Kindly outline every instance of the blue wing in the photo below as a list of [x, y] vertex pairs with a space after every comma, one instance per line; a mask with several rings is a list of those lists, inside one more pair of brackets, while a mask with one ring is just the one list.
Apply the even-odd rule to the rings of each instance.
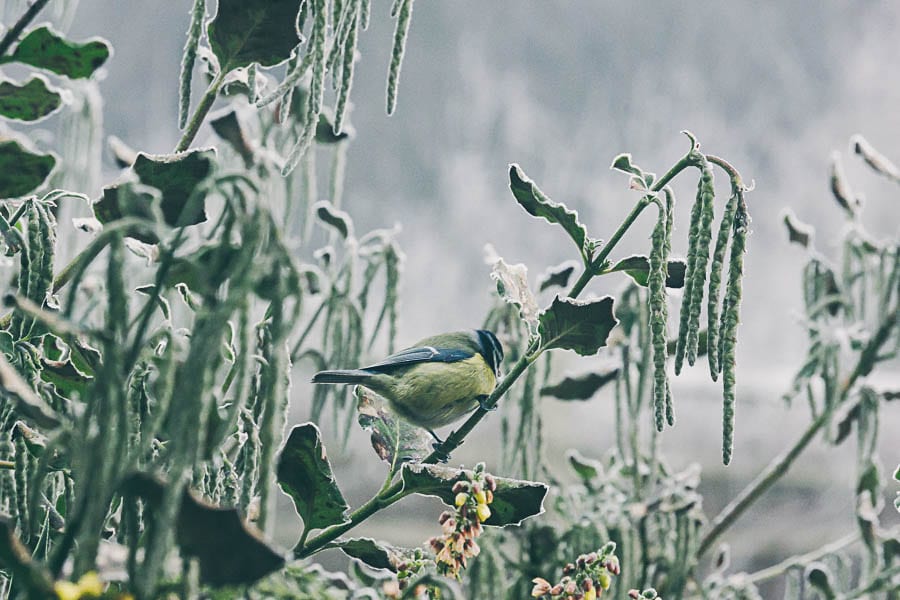
[[460, 361], [474, 356], [474, 352], [459, 349], [439, 348], [427, 346], [406, 349], [396, 353], [377, 363], [363, 368], [363, 371], [388, 372], [394, 368], [414, 364], [428, 362], [441, 362], [450, 363]]

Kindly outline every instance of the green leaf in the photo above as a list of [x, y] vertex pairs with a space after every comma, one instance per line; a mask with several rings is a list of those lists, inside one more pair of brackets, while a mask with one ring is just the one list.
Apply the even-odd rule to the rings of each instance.
[[72, 398], [72, 393], [77, 393], [80, 399], [86, 399], [86, 391], [93, 382], [93, 378], [80, 371], [74, 364], [71, 359], [57, 360], [51, 360], [41, 357], [41, 363], [42, 369], [40, 373], [41, 379], [54, 385], [59, 393], [66, 398]]
[[424, 430], [409, 423], [404, 419], [396, 417], [387, 407], [387, 403], [382, 397], [363, 387], [357, 386], [355, 392], [357, 399], [358, 423], [365, 430], [369, 431], [372, 446], [379, 458], [391, 465], [412, 461], [420, 461], [430, 453], [430, 437]]
[[[503, 526], [517, 524], [529, 517], [543, 513], [543, 502], [549, 487], [544, 483], [499, 477], [495, 477], [497, 484], [493, 501], [490, 505], [491, 517], [483, 524], [493, 526]], [[470, 471], [445, 466], [417, 463], [403, 465], [401, 473], [405, 491], [437, 497], [450, 506], [454, 505], [455, 493], [451, 490], [455, 483], [471, 475]]]
[[813, 227], [800, 221], [792, 211], [788, 209], [783, 213], [783, 221], [788, 233], [789, 241], [798, 244], [805, 248], [808, 248], [814, 232]]
[[10, 81], [0, 81], [0, 115], [12, 119], [24, 121], [36, 121], [54, 112], [61, 104], [61, 96], [52, 87], [48, 87], [46, 79], [41, 76], [34, 76], [25, 84], [20, 86]]
[[23, 196], [38, 188], [46, 179], [54, 168], [56, 161], [52, 155], [46, 154], [36, 154], [26, 150], [15, 140], [0, 141], [0, 198], [15, 198]]
[[606, 345], [608, 334], [619, 323], [613, 313], [613, 297], [607, 296], [597, 300], [581, 301], [567, 298], [563, 299], [557, 296], [549, 308], [541, 313], [539, 325], [542, 349], [560, 348], [573, 350], [583, 356], [593, 355], [602, 347]]
[[221, 285], [230, 277], [233, 263], [238, 257], [241, 252], [241, 248], [223, 241], [201, 246], [190, 254], [173, 259], [165, 281], [168, 286], [172, 287], [180, 283], [186, 284], [191, 290], [205, 296], [214, 295]]
[[61, 423], [54, 409], [40, 396], [33, 390], [31, 386], [18, 372], [7, 359], [4, 354], [0, 352], [0, 388], [3, 400], [13, 399], [18, 414], [46, 430], [57, 428]]
[[837, 597], [831, 582], [832, 577], [827, 567], [822, 562], [814, 562], [807, 566], [805, 573], [806, 578], [809, 582], [821, 595], [825, 600], [831, 600]]
[[510, 188], [515, 198], [526, 211], [533, 216], [543, 218], [549, 222], [561, 225], [577, 245], [584, 259], [588, 257], [590, 242], [585, 227], [578, 220], [577, 212], [570, 210], [563, 204], [553, 202], [528, 178], [517, 164], [511, 164], [509, 172]]
[[[236, 509], [214, 506], [196, 497], [185, 488], [175, 522], [175, 539], [183, 555], [196, 557], [199, 562], [201, 583], [217, 587], [229, 585], [245, 585], [250, 584], [285, 566], [285, 557], [262, 540], [259, 532], [246, 524]], [[124, 480], [122, 487], [125, 494], [143, 498], [152, 510], [159, 510], [165, 495], [167, 484], [159, 479], [146, 473], [134, 473]]]
[[[634, 255], [624, 258], [606, 271], [609, 272], [624, 272], [632, 278], [635, 282], [644, 287], [647, 287], [650, 267], [648, 257], [644, 255]], [[666, 287], [674, 289], [683, 287], [684, 283], [686, 268], [686, 262], [682, 259], [670, 259], [667, 264], [667, 272]]]
[[336, 208], [328, 200], [323, 200], [314, 204], [313, 208], [317, 217], [324, 223], [332, 227], [345, 239], [352, 236], [353, 230], [352, 220], [349, 214]]
[[655, 174], [644, 170], [632, 162], [632, 156], [628, 152], [615, 157], [610, 169], [617, 170], [632, 175], [630, 188], [644, 191], [650, 189], [655, 179]]
[[[131, 181], [126, 181], [104, 187], [102, 198], [92, 204], [93, 211], [97, 220], [104, 224], [128, 217], [143, 219], [156, 223], [161, 219], [161, 193], [157, 189]], [[133, 232], [134, 238], [143, 242], [152, 244], [160, 241], [158, 236], [150, 231]]]
[[584, 483], [589, 483], [603, 473], [603, 468], [601, 463], [594, 459], [590, 459], [585, 457], [575, 450], [569, 450], [566, 455], [569, 464], [578, 476], [582, 479]]
[[382, 569], [397, 572], [399, 564], [409, 559], [413, 554], [412, 549], [398, 548], [384, 542], [374, 540], [370, 538], [351, 538], [349, 539], [339, 539], [331, 545], [339, 548], [347, 555], [358, 560], [375, 569]]
[[210, 116], [209, 121], [211, 126], [217, 135], [230, 145], [241, 157], [244, 161], [245, 167], [249, 168], [253, 165], [254, 159], [254, 151], [247, 139], [243, 126], [236, 110], [229, 108], [225, 112]]
[[601, 373], [589, 373], [576, 377], [566, 377], [557, 384], [542, 387], [540, 391], [541, 395], [552, 396], [562, 400], [589, 400], [601, 388], [608, 383], [615, 380], [619, 372], [618, 367]]
[[217, 16], [208, 24], [208, 35], [211, 47], [224, 72], [256, 63], [264, 67], [277, 65], [288, 59], [292, 51], [301, 41], [295, 26], [301, 0], [219, 0]]
[[6, 58], [1, 62], [20, 62], [75, 79], [90, 77], [110, 56], [111, 48], [107, 42], [99, 38], [95, 38], [83, 43], [70, 42], [47, 26], [42, 26], [30, 32], [25, 38], [21, 40], [12, 55]]
[[0, 353], [4, 354], [7, 360], [11, 360], [13, 357], [13, 353], [15, 349], [14, 344], [15, 342], [11, 333], [7, 330], [0, 330]]
[[[172, 227], [198, 224], [206, 220], [204, 197], [196, 198], [191, 201], [192, 206], [187, 206], [192, 195], [202, 181], [212, 174], [216, 150], [210, 148], [191, 150], [175, 154], [163, 155], [150, 155], [139, 152], [132, 168], [143, 184], [159, 189], [162, 193], [161, 206], [164, 222]], [[182, 215], [185, 210], [189, 211]]]
[[296, 510], [304, 522], [304, 527], [308, 530], [323, 528], [348, 521], [345, 514], [349, 507], [337, 485], [323, 446], [319, 429], [313, 422], [294, 426], [281, 452], [277, 467], [277, 480], [283, 491], [293, 499]]
[[551, 287], [566, 287], [571, 276], [577, 266], [574, 261], [567, 261], [554, 267], [548, 268], [538, 279], [538, 286], [540, 293]]

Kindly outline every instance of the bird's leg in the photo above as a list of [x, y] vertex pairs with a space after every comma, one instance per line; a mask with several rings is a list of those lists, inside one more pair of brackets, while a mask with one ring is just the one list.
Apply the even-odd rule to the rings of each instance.
[[490, 407], [485, 404], [489, 397], [490, 396], [486, 395], [480, 395], [475, 398], [481, 409], [490, 412], [497, 410], [497, 406], [495, 405]]
[[436, 459], [442, 463], [447, 463], [449, 460], [449, 454], [445, 452], [443, 448], [445, 441], [440, 438], [432, 429], [426, 429], [436, 441], [432, 445]]

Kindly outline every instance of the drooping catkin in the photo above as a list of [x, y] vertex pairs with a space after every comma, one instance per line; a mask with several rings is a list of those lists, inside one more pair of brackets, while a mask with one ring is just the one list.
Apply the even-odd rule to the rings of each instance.
[[368, 29], [370, 21], [371, 9], [371, 0], [361, 0], [361, 25], [364, 30]]
[[290, 152], [281, 171], [282, 176], [286, 176], [292, 172], [306, 152], [313, 143], [324, 96], [324, 83], [326, 67], [326, 33], [328, 26], [328, 12], [325, 5], [325, 0], [312, 0], [315, 17], [312, 39], [312, 73], [303, 129], [299, 137]]
[[735, 391], [736, 339], [742, 290], [743, 264], [750, 219], [742, 193], [739, 193], [734, 221], [734, 226], [729, 265], [729, 274], [725, 294], [726, 301], [721, 318], [722, 354], [722, 367], [724, 392], [723, 413], [723, 463], [727, 465], [731, 461], [733, 449], [733, 438], [735, 407]]
[[701, 209], [702, 205], [698, 197], [691, 209], [690, 224], [688, 234], [688, 249], [686, 263], [687, 261], [679, 321], [679, 329], [676, 343], [675, 364], [675, 375], [680, 374], [684, 361], [689, 323], [690, 307], [692, 297], [693, 281], [692, 273], [695, 268], [697, 254], [696, 245], [699, 240], [699, 230], [701, 218]]
[[650, 330], [654, 371], [654, 386], [653, 390], [655, 423], [657, 431], [663, 431], [667, 384], [666, 371], [666, 323], [667, 317], [665, 283], [666, 277], [666, 242], [667, 212], [663, 204], [659, 203], [658, 220], [651, 236], [651, 251], [649, 259], [648, 294], [648, 301], [650, 312]]
[[725, 208], [718, 233], [710, 270], [707, 309], [707, 354], [711, 378], [716, 381], [721, 370], [718, 352], [711, 349], [718, 349], [719, 321], [719, 299], [724, 259], [730, 236], [730, 233], [734, 226], [734, 217], [738, 201], [738, 191], [733, 188], [733, 192]]
[[188, 35], [185, 45], [181, 65], [179, 93], [179, 129], [184, 129], [187, 123], [190, 108], [192, 75], [197, 53], [197, 49], [202, 32], [204, 19], [206, 12], [206, 0], [195, 0], [191, 12], [191, 19], [188, 31]]
[[414, 0], [397, 0], [392, 8], [392, 15], [396, 14], [397, 22], [394, 35], [394, 40], [388, 77], [387, 92], [387, 114], [392, 116], [396, 107], [396, 96], [401, 66], [410, 24]]
[[675, 425], [675, 417], [673, 401], [670, 384], [669, 380], [667, 378], [666, 382], [665, 397], [666, 419], [667, 422], [670, 427]]
[[353, 80], [353, 74], [359, 27], [360, 0], [355, 0], [351, 16], [350, 30], [344, 43], [340, 84], [335, 111], [335, 117], [334, 130], [335, 134], [340, 134], [342, 130]]
[[714, 217], [714, 178], [710, 163], [704, 163], [698, 188], [698, 201], [701, 206], [701, 218], [695, 250], [696, 255], [693, 271], [690, 275], [692, 279], [689, 320], [686, 344], [686, 355], [689, 365], [693, 366], [696, 360], [699, 343], [699, 323], [710, 251], [712, 224]]

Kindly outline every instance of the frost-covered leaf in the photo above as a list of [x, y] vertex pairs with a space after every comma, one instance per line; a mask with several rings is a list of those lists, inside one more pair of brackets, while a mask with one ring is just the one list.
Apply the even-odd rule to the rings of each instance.
[[615, 157], [610, 168], [631, 175], [630, 188], [635, 190], [644, 191], [648, 190], [655, 180], [655, 173], [647, 172], [632, 162], [632, 157], [630, 153], [624, 153]]
[[579, 222], [577, 212], [570, 210], [563, 204], [554, 202], [543, 193], [534, 182], [529, 179], [517, 164], [511, 164], [509, 172], [510, 188], [517, 201], [530, 215], [561, 225], [576, 244], [583, 257], [587, 257], [590, 250], [590, 245], [585, 226]]
[[602, 347], [606, 345], [608, 335], [618, 322], [613, 313], [613, 298], [609, 296], [594, 300], [581, 301], [557, 296], [549, 308], [540, 314], [539, 332], [541, 337], [541, 347], [546, 350], [556, 348], [570, 349], [584, 356], [593, 355]]
[[70, 358], [62, 360], [49, 360], [41, 357], [41, 367], [40, 376], [45, 381], [53, 384], [61, 395], [71, 399], [73, 393], [77, 393], [81, 399], [86, 398], [86, 389], [93, 383], [93, 378], [79, 370]]
[[895, 181], [900, 183], [900, 169], [886, 157], [879, 152], [862, 136], [857, 134], [851, 138], [851, 145], [855, 153], [863, 158], [863, 159], [874, 171]]
[[209, 122], [215, 133], [232, 147], [242, 158], [246, 167], [249, 168], [253, 165], [254, 159], [254, 150], [248, 140], [237, 111], [233, 108], [229, 108], [224, 111], [209, 117]]
[[301, 41], [295, 25], [302, 0], [219, 0], [217, 14], [207, 27], [210, 45], [222, 68], [226, 72], [255, 63], [264, 66], [274, 66], [288, 59], [292, 51]]
[[571, 450], [567, 452], [566, 457], [570, 466], [581, 479], [586, 483], [595, 479], [603, 473], [603, 466], [599, 461], [585, 457], [575, 450]]
[[519, 309], [521, 318], [533, 329], [537, 326], [539, 310], [534, 296], [528, 285], [527, 268], [524, 264], [508, 265], [503, 258], [498, 256], [493, 247], [489, 244], [485, 247], [486, 262], [492, 266], [491, 278], [496, 282], [498, 293], [504, 301], [516, 305]]
[[316, 215], [319, 220], [333, 228], [345, 239], [353, 236], [353, 225], [352, 220], [349, 214], [336, 208], [329, 201], [324, 200], [314, 203], [313, 209]]
[[15, 198], [23, 196], [33, 191], [43, 183], [54, 168], [56, 161], [52, 155], [32, 153], [24, 148], [15, 140], [0, 141], [0, 198]]
[[321, 439], [320, 431], [314, 423], [306, 423], [294, 427], [281, 451], [277, 466], [277, 480], [283, 491], [293, 499], [296, 510], [304, 522], [304, 527], [308, 530], [323, 528], [348, 521], [345, 514], [349, 507], [336, 482]]
[[832, 155], [830, 179], [831, 190], [835, 199], [849, 217], [854, 217], [860, 208], [862, 203], [859, 197], [854, 194], [850, 186], [843, 168], [839, 153], [835, 152]]
[[540, 391], [541, 395], [552, 396], [562, 400], [589, 400], [601, 388], [608, 383], [615, 380], [619, 372], [618, 367], [599, 373], [588, 373], [575, 377], [566, 377], [558, 383], [542, 387]]
[[813, 228], [809, 225], [804, 223], [798, 219], [792, 210], [788, 209], [783, 212], [783, 221], [787, 229], [790, 242], [799, 244], [805, 248], [808, 248], [813, 235]]
[[54, 409], [39, 395], [31, 387], [8, 361], [3, 353], [0, 353], [0, 398], [13, 400], [18, 413], [38, 426], [49, 430], [60, 426], [60, 421]]
[[[175, 525], [175, 539], [183, 555], [198, 558], [201, 582], [215, 587], [229, 585], [246, 585], [284, 567], [285, 557], [262, 540], [260, 533], [246, 524], [236, 509], [214, 506], [194, 496], [189, 490], [185, 489], [178, 512]], [[167, 484], [155, 477], [145, 473], [134, 473], [125, 479], [122, 487], [124, 494], [141, 497], [154, 510], [158, 510], [163, 501]]]
[[[91, 205], [95, 216], [100, 223], [104, 224], [128, 217], [141, 219], [156, 223], [162, 218], [160, 206], [162, 198], [160, 191], [155, 188], [130, 181], [104, 186], [102, 197]], [[132, 234], [140, 241], [151, 244], [159, 242], [159, 237], [151, 231], [143, 231]]]
[[375, 569], [389, 570], [396, 573], [398, 565], [413, 556], [414, 550], [396, 547], [384, 542], [368, 538], [350, 538], [348, 539], [339, 539], [331, 545], [338, 548], [347, 555], [358, 560]]
[[375, 393], [358, 385], [354, 391], [357, 398], [358, 423], [365, 430], [369, 431], [372, 446], [379, 458], [391, 465], [412, 461], [420, 461], [430, 453], [430, 437], [425, 430], [409, 423], [404, 419], [397, 417], [388, 410], [386, 401]]
[[90, 77], [110, 56], [111, 48], [107, 42], [99, 38], [95, 38], [82, 43], [69, 42], [48, 26], [42, 26], [31, 31], [20, 41], [12, 55], [3, 58], [0, 62], [20, 62], [75, 79]]
[[46, 79], [41, 76], [34, 76], [26, 83], [20, 86], [11, 81], [0, 81], [0, 115], [12, 119], [24, 121], [36, 121], [54, 112], [61, 104], [62, 100], [60, 94], [48, 84]]
[[831, 600], [837, 597], [832, 584], [832, 576], [829, 570], [824, 563], [818, 561], [807, 565], [805, 572], [805, 577], [809, 582], [819, 593], [824, 600]]
[[[644, 287], [648, 285], [650, 265], [648, 257], [644, 255], [633, 255], [623, 259], [611, 267], [607, 272], [624, 272], [632, 278], [635, 282]], [[670, 259], [667, 264], [667, 270], [666, 287], [674, 289], [683, 287], [684, 283], [686, 268], [686, 262], [682, 259]]]
[[[175, 154], [159, 155], [138, 154], [132, 168], [139, 178], [142, 184], [157, 188], [162, 193], [161, 208], [165, 223], [173, 227], [198, 224], [206, 220], [204, 197], [194, 198], [188, 207], [193, 192], [213, 172], [215, 149], [209, 148], [191, 150]], [[181, 214], [187, 209], [187, 214]]]
[[548, 268], [538, 279], [538, 284], [539, 292], [542, 292], [551, 287], [566, 287], [571, 276], [578, 264], [573, 261], [567, 261], [554, 267]]
[[137, 157], [137, 152], [130, 147], [122, 140], [116, 136], [110, 135], [107, 139], [107, 145], [114, 161], [119, 168], [127, 168], [133, 165]]
[[[544, 483], [499, 477], [495, 477], [497, 485], [493, 501], [490, 505], [491, 515], [483, 524], [497, 526], [517, 524], [526, 518], [543, 513], [543, 502], [549, 487]], [[464, 478], [471, 479], [471, 471], [444, 466], [418, 463], [405, 464], [400, 472], [406, 490], [423, 495], [435, 496], [452, 507], [456, 495], [452, 490], [454, 484]]]

